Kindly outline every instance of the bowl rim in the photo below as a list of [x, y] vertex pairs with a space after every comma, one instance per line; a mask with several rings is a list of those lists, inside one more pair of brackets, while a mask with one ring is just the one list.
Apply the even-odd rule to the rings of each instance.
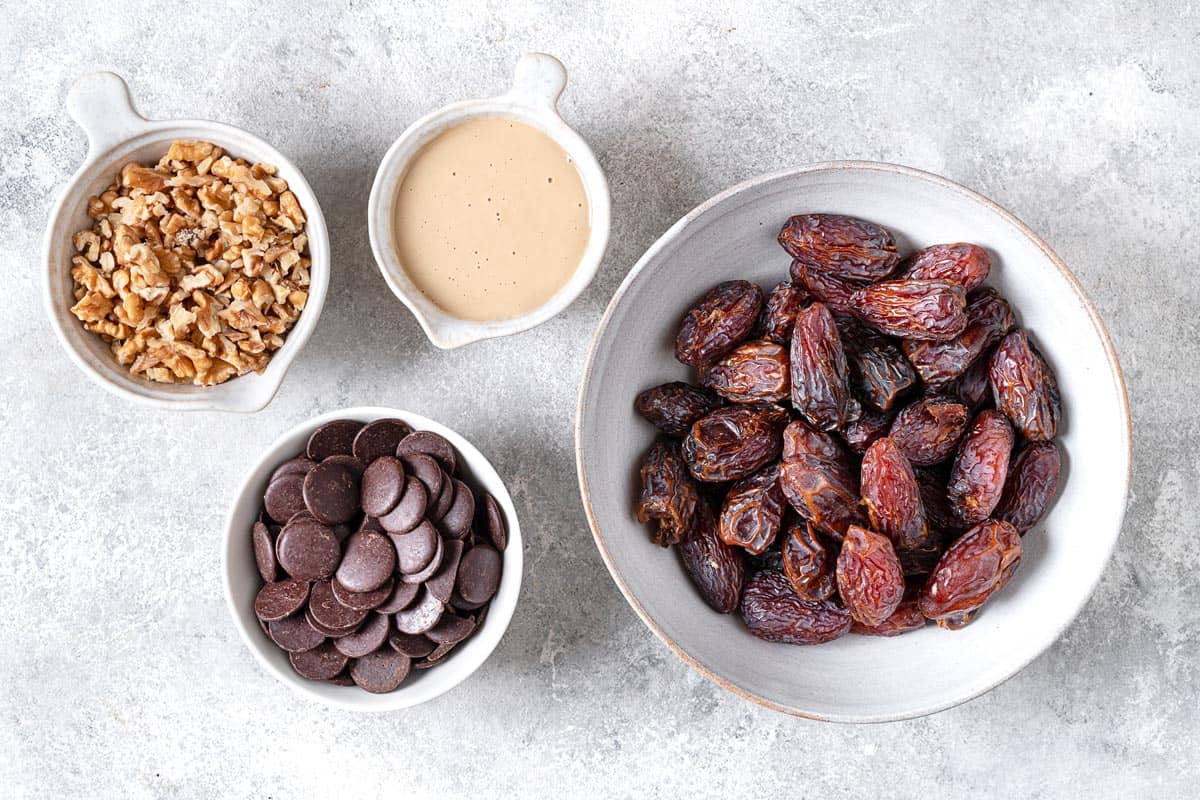
[[[102, 101], [112, 104], [114, 114], [127, 120], [122, 125], [109, 125], [77, 122], [87, 135], [90, 144], [82, 162], [58, 191], [47, 218], [40, 255], [42, 273], [40, 278], [43, 306], [58, 341], [70, 359], [90, 380], [117, 396], [144, 406], [179, 411], [223, 411], [247, 413], [257, 412], [274, 400], [291, 365], [317, 326], [328, 291], [332, 263], [327, 226], [318, 198], [299, 167], [263, 138], [237, 126], [213, 120], [195, 119], [154, 120], [143, 117], [134, 107], [125, 81], [114, 73], [101, 72], [81, 76], [72, 92], [83, 90], [96, 93]], [[302, 205], [306, 216], [305, 231], [308, 237], [311, 264], [308, 303], [285, 339], [284, 346], [274, 353], [268, 365], [279, 363], [272, 382], [253, 387], [238, 383], [240, 376], [195, 393], [170, 396], [148, 381], [144, 387], [131, 376], [128, 385], [103, 373], [76, 344], [67, 332], [69, 309], [63, 308], [54, 293], [53, 275], [58, 266], [51, 258], [57, 242], [71, 240], [66, 208], [85, 183], [116, 170], [124, 147], [142, 140], [178, 138], [177, 131], [200, 131], [211, 142], [239, 156], [240, 143], [228, 148], [227, 143], [243, 139], [259, 151], [282, 173], [287, 172], [289, 187], [306, 198]], [[120, 106], [123, 91], [125, 108]]]
[[[403, 409], [383, 406], [354, 406], [330, 411], [302, 420], [283, 431], [264, 448], [241, 478], [231, 498], [223, 523], [221, 562], [222, 590], [226, 608], [243, 644], [262, 669], [303, 698], [335, 709], [364, 713], [376, 713], [403, 710], [434, 700], [469, 679], [492, 655], [507, 631], [519, 604], [524, 572], [523, 541], [517, 512], [506, 483], [489, 459], [464, 436], [448, 426], [424, 415]], [[357, 703], [316, 691], [322, 684], [306, 680], [275, 663], [264, 654], [262, 644], [242, 619], [239, 602], [234, 596], [232, 581], [234, 551], [245, 544], [245, 530], [235, 528], [235, 517], [248, 496], [251, 485], [282, 463], [276, 454], [288, 439], [303, 431], [311, 431], [327, 422], [344, 418], [372, 420], [386, 418], [402, 419], [416, 430], [431, 430], [446, 437], [473, 471], [488, 470], [495, 476], [498, 490], [491, 492], [505, 513], [509, 538], [502, 555], [504, 577], [514, 576], [515, 582], [510, 603], [490, 608], [482, 628], [489, 630], [491, 642], [478, 652], [476, 660], [456, 679], [447, 679], [423, 698], [410, 702], [402, 687], [386, 694], [357, 693], [355, 697], [365, 698], [365, 702]], [[430, 671], [424, 679], [431, 680], [438, 671]], [[499, 590], [493, 602], [501, 596]]]
[[[689, 211], [656, 239], [630, 270], [607, 305], [590, 342], [577, 397], [574, 430], [577, 477], [586, 517], [597, 548], [616, 586], [641, 620], [674, 654], [702, 676], [734, 694], [772, 710], [815, 721], [856, 724], [883, 723], [923, 717], [963, 704], [988, 692], [1015, 676], [1060, 638], [1092, 597], [1105, 570], [1098, 570], [1078, 605], [1064, 619], [1046, 646], [1021, 661], [1008, 675], [969, 695], [910, 712], [859, 717], [844, 717], [806, 712], [774, 702], [718, 676], [671, 639], [630, 590], [610, 554], [592, 504], [583, 453], [583, 427], [584, 401], [590, 385], [599, 341], [609, 324], [613, 313], [643, 269], [696, 218], [718, 204], [750, 188], [778, 180], [811, 173], [857, 171], [890, 173], [928, 182], [992, 211], [1030, 240], [1069, 283], [1084, 308], [1105, 351], [1124, 423], [1121, 433], [1124, 442], [1125, 468], [1124, 496], [1128, 498], [1133, 476], [1132, 423], [1125, 377], [1110, 336], [1095, 305], [1068, 266], [1039, 235], [1007, 209], [983, 195], [943, 176], [903, 165], [863, 160], [837, 160], [808, 163], [800, 166], [757, 175], [725, 189]], [[1117, 521], [1118, 531], [1107, 546], [1104, 563], [1110, 563], [1125, 515], [1125, 507]]]

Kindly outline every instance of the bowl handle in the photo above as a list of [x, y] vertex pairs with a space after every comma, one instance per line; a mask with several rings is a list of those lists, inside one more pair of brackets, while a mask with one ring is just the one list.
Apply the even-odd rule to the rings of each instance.
[[137, 132], [148, 121], [135, 110], [127, 84], [122, 78], [112, 72], [98, 72], [83, 76], [74, 83], [67, 95], [66, 104], [67, 111], [86, 133], [89, 143], [88, 158], [109, 149]]
[[557, 101], [567, 83], [567, 73], [562, 63], [553, 56], [543, 53], [528, 53], [521, 57], [516, 66], [513, 84], [507, 95], [512, 99], [529, 106], [549, 108], [555, 110]]

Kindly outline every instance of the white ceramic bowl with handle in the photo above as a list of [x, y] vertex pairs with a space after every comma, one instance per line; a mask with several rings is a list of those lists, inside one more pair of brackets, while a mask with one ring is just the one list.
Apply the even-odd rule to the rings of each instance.
[[[267, 142], [235, 126], [204, 120], [147, 120], [136, 111], [125, 81], [113, 73], [101, 72], [84, 76], [71, 87], [66, 103], [68, 112], [87, 134], [89, 147], [83, 163], [64, 187], [51, 212], [44, 239], [44, 298], [47, 314], [62, 345], [75, 364], [94, 381], [115, 394], [151, 406], [181, 410], [257, 411], [267, 405], [276, 393], [289, 366], [315, 329], [326, 295], [330, 271], [329, 237], [317, 198], [297, 167]], [[107, 345], [97, 336], [85, 330], [69, 309], [74, 303], [71, 274], [72, 238], [75, 232], [92, 226], [86, 210], [89, 199], [107, 189], [125, 163], [156, 163], [174, 140], [198, 140], [214, 142], [233, 156], [274, 165], [296, 197], [305, 213], [311, 263], [307, 305], [262, 374], [250, 373], [211, 387], [157, 383], [133, 375], [115, 360]]]
[[[523, 576], [523, 543], [516, 509], [502, 479], [485, 456], [460, 434], [433, 420], [408, 411], [382, 407], [356, 407], [316, 416], [286, 431], [268, 447], [249, 470], [234, 497], [226, 519], [222, 559], [226, 605], [244, 643], [267, 672], [301, 696], [332, 707], [355, 711], [388, 711], [406, 708], [434, 699], [467, 679], [491, 655], [506, 631], [516, 608]], [[285, 461], [304, 451], [311, 433], [326, 423], [340, 418], [366, 422], [385, 418], [401, 419], [414, 430], [429, 430], [447, 439], [457, 451], [462, 478], [476, 490], [488, 491], [497, 501], [507, 522], [508, 539], [503, 555], [502, 579], [481, 628], [445, 657], [441, 665], [425, 670], [414, 670], [399, 688], [387, 694], [371, 694], [356, 686], [342, 686], [303, 679], [290, 666], [287, 655], [263, 631], [254, 612], [254, 600], [263, 583], [257, 569], [250, 531], [262, 508], [262, 496], [272, 472]]]
[[[606, 249], [610, 225], [610, 198], [606, 177], [589, 146], [559, 115], [556, 104], [568, 80], [565, 68], [556, 58], [540, 52], [523, 55], [517, 64], [512, 88], [496, 97], [458, 102], [426, 115], [410, 125], [388, 150], [378, 169], [369, 198], [368, 217], [370, 244], [382, 275], [394, 294], [409, 308], [432, 343], [443, 349], [455, 348], [478, 340], [519, 333], [549, 320], [570, 305], [589, 284], [597, 272]], [[543, 305], [518, 317], [485, 321], [464, 320], [450, 315], [427, 298], [411, 280], [397, 254], [394, 213], [395, 200], [409, 166], [422, 147], [449, 128], [474, 119], [496, 117], [515, 120], [539, 130], [559, 145], [573, 162], [581, 179], [588, 203], [590, 234], [580, 261], [569, 281]]]
[[[614, 296], [595, 335], [580, 392], [576, 424], [577, 464], [584, 504], [597, 545], [618, 586], [643, 621], [681, 658], [721, 686], [774, 709], [812, 718], [848, 722], [874, 722], [920, 716], [967, 701], [1009, 678], [1050, 646], [1078, 614], [1102, 575], [1120, 533], [1130, 480], [1131, 432], [1125, 387], [1116, 355], [1098, 314], [1062, 260], [1026, 226], [995, 203], [944, 178], [904, 167], [866, 162], [836, 162], [809, 166], [752, 179], [712, 198], [677, 222], [640, 259]], [[1064, 406], [1059, 442], [1064, 464], [1057, 498], [1045, 520], [1025, 535], [1023, 561], [1010, 583], [987, 603], [973, 623], [953, 633], [933, 626], [891, 639], [850, 635], [827, 644], [804, 647], [764, 642], [749, 634], [738, 615], [717, 615], [702, 602], [673, 552], [658, 548], [632, 511], [639, 489], [638, 466], [656, 431], [632, 411], [638, 391], [666, 381], [695, 379], [673, 356], [673, 342], [683, 313], [703, 292], [718, 282], [743, 277], [768, 289], [788, 277], [789, 258], [775, 239], [789, 215], [810, 212], [846, 213], [879, 223], [895, 233], [903, 253], [938, 242], [974, 241], [990, 251], [994, 264], [988, 282], [1004, 293], [1057, 372]]]

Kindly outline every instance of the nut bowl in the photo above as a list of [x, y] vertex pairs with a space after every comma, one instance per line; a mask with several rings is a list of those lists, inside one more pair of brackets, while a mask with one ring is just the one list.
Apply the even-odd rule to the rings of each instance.
[[[89, 149], [83, 163], [62, 190], [49, 218], [43, 246], [45, 275], [43, 296], [48, 316], [67, 354], [88, 377], [117, 395], [151, 406], [181, 410], [258, 411], [273, 399], [287, 369], [315, 329], [326, 295], [330, 271], [330, 254], [327, 230], [317, 198], [296, 166], [263, 140], [231, 125], [202, 120], [149, 121], [136, 112], [126, 83], [114, 73], [102, 72], [84, 76], [71, 89], [66, 100], [69, 113], [88, 135]], [[71, 264], [73, 233], [92, 224], [86, 212], [88, 200], [103, 191], [126, 162], [155, 163], [176, 139], [203, 139], [249, 161], [274, 164], [305, 212], [311, 262], [309, 292], [305, 308], [261, 374], [249, 373], [214, 386], [156, 383], [134, 375], [117, 363], [107, 345], [98, 336], [86, 331], [69, 310], [73, 304]]]
[[[834, 162], [809, 166], [755, 178], [715, 196], [678, 221], [638, 261], [609, 304], [593, 341], [580, 391], [576, 422], [576, 457], [582, 496], [595, 541], [617, 585], [646, 625], [684, 661], [723, 687], [769, 707], [805, 717], [842, 722], [876, 722], [921, 716], [967, 701], [1008, 679], [1050, 646], [1078, 614], [1098, 582], [1119, 536], [1130, 479], [1131, 429], [1124, 382], [1112, 344], [1095, 309], [1061, 259], [1025, 225], [991, 201], [943, 178], [908, 168], [868, 162]], [[789, 259], [775, 237], [789, 215], [808, 212], [842, 213], [868, 219], [892, 230], [903, 253], [936, 243], [970, 241], [989, 249], [994, 264], [989, 281], [1004, 293], [1057, 372], [1063, 400], [1063, 422], [1058, 439], [1064, 462], [1058, 497], [1047, 516], [1023, 538], [1023, 562], [1006, 588], [994, 596], [973, 623], [953, 633], [933, 626], [893, 638], [850, 635], [822, 645], [804, 647], [764, 642], [747, 632], [738, 614], [720, 615], [705, 606], [673, 552], [660, 549], [632, 513], [639, 489], [638, 466], [656, 431], [632, 411], [638, 391], [668, 380], [687, 380], [690, 372], [673, 358], [674, 337], [685, 310], [711, 285], [738, 277], [756, 282], [768, 290], [788, 275]]]
[[[355, 711], [389, 711], [411, 707], [440, 696], [468, 678], [489, 657], [505, 633], [516, 608], [523, 574], [523, 554], [521, 532], [514, 505], [503, 481], [485, 456], [458, 433], [424, 416], [403, 410], [380, 407], [358, 407], [323, 414], [293, 427], [275, 440], [255, 462], [237, 490], [226, 518], [222, 562], [226, 604], [244, 643], [266, 671], [300, 695], [331, 707]], [[415, 431], [425, 430], [440, 434], [456, 448], [464, 479], [474, 487], [490, 493], [497, 501], [507, 521], [508, 541], [504, 552], [501, 580], [486, 617], [479, 629], [433, 669], [413, 671], [399, 688], [387, 694], [371, 694], [356, 686], [343, 686], [303, 679], [291, 668], [287, 656], [264, 632], [254, 612], [254, 599], [263, 582], [258, 572], [250, 536], [251, 527], [258, 518], [264, 490], [274, 469], [303, 449], [313, 431], [334, 419], [350, 419], [365, 422], [384, 418], [401, 419]]]

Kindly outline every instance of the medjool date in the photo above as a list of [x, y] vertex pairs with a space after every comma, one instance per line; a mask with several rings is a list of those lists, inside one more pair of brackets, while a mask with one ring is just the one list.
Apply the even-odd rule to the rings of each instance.
[[722, 401], [711, 391], [679, 381], [675, 381], [644, 390], [635, 398], [635, 412], [669, 435], [681, 437], [687, 434], [693, 424], [699, 419], [722, 405]]
[[659, 523], [655, 541], [662, 547], [678, 543], [691, 528], [700, 498], [697, 488], [680, 455], [678, 444], [666, 438], [658, 438], [645, 457], [640, 470], [642, 489], [636, 509], [637, 519], [644, 524], [654, 519]]
[[896, 610], [903, 598], [905, 587], [902, 569], [888, 537], [853, 524], [848, 529], [837, 560], [836, 569], [838, 592], [851, 616], [863, 625], [879, 626]]
[[863, 458], [860, 477], [863, 501], [873, 529], [886, 536], [897, 546], [909, 547], [923, 541], [926, 531], [926, 523], [918, 485], [912, 467], [890, 437], [883, 437], [869, 447]]
[[1060, 471], [1060, 455], [1054, 442], [1037, 442], [1029, 444], [1012, 462], [1001, 499], [994, 512], [995, 517], [1009, 522], [1022, 534], [1033, 527], [1042, 518], [1055, 494]]
[[952, 456], [969, 423], [970, 417], [967, 407], [944, 397], [928, 396], [915, 401], [900, 412], [892, 424], [889, 435], [900, 451], [914, 466], [929, 466], [941, 463]]
[[777, 458], [782, 446], [782, 431], [788, 420], [787, 413], [777, 406], [759, 406], [738, 405], [719, 408], [697, 421], [682, 444], [683, 458], [693, 476], [702, 481], [717, 482], [736, 480], [749, 476]]
[[966, 371], [971, 364], [996, 343], [1016, 324], [1016, 319], [1009, 305], [993, 288], [982, 288], [967, 296], [967, 326], [960, 335], [948, 341], [928, 341], [908, 340], [903, 343], [904, 353], [926, 385], [935, 388], [943, 386]]
[[866, 518], [861, 507], [859, 483], [852, 471], [843, 463], [806, 454], [801, 454], [792, 459], [783, 462], [780, 469], [779, 485], [789, 503], [803, 519], [813, 523], [818, 530], [840, 541], [850, 524], [866, 524]]
[[987, 251], [975, 244], [962, 243], [932, 245], [917, 252], [903, 262], [900, 267], [900, 278], [922, 280], [942, 279], [961, 284], [967, 292], [977, 287], [988, 277], [991, 265], [990, 257]]
[[675, 348], [676, 357], [680, 362], [693, 366], [700, 366], [719, 357], [747, 338], [755, 325], [762, 305], [762, 292], [758, 286], [748, 281], [736, 280], [719, 284], [706, 292], [686, 314], [676, 339]]
[[780, 550], [782, 569], [796, 594], [805, 600], [818, 601], [832, 597], [837, 588], [835, 569], [836, 555], [831, 553], [810, 523], [798, 522], [784, 532]]
[[1024, 329], [1017, 329], [1003, 339], [992, 355], [989, 374], [996, 406], [1010, 419], [1016, 429], [1029, 441], [1046, 441], [1055, 437], [1060, 413], [1060, 400], [1056, 377], [1042, 357], [1033, 347]]
[[781, 571], [765, 570], [757, 573], [746, 582], [741, 601], [741, 616], [749, 631], [757, 637], [766, 641], [802, 645], [818, 644], [834, 640], [846, 634], [850, 628], [851, 616], [846, 609], [832, 600], [810, 601], [802, 599], [793, 591], [787, 578]]
[[864, 409], [858, 419], [846, 425], [842, 432], [842, 436], [852, 451], [858, 454], [864, 453], [868, 447], [880, 438], [887, 435], [893, 419], [892, 414], [886, 414], [869, 409]]
[[1011, 524], [998, 520], [988, 520], [973, 528], [954, 542], [942, 557], [922, 588], [918, 601], [921, 612], [926, 618], [936, 620], [950, 620], [951, 625], [956, 624], [955, 616], [973, 613], [995, 592], [1006, 584], [1020, 563], [1022, 548], [1020, 535]]
[[785, 509], [785, 498], [778, 484], [779, 466], [774, 464], [733, 485], [727, 494], [720, 515], [718, 530], [721, 540], [728, 545], [741, 547], [753, 554], [760, 554], [773, 544], [778, 534]]
[[965, 292], [959, 284], [939, 280], [893, 280], [870, 285], [858, 290], [852, 295], [851, 302], [854, 313], [880, 332], [905, 339], [934, 340], [950, 340], [962, 333], [967, 325]]
[[788, 280], [780, 283], [772, 290], [768, 297], [760, 317], [759, 328], [762, 338], [784, 345], [789, 344], [797, 312], [811, 300], [807, 292], [799, 282]]
[[822, 303], [815, 303], [798, 313], [791, 343], [791, 404], [814, 426], [823, 430], [839, 429], [859, 415], [860, 407], [849, 391], [847, 361], [832, 314]]
[[786, 399], [790, 393], [789, 353], [785, 347], [770, 341], [759, 340], [745, 343], [730, 351], [702, 371], [701, 383], [726, 399], [738, 403], [750, 403], [773, 402]]
[[795, 259], [790, 268], [790, 274], [793, 281], [802, 284], [813, 298], [839, 313], [848, 314], [853, 312], [852, 297], [855, 291], [864, 286], [864, 282], [848, 280], [816, 264], [807, 264]]
[[1007, 419], [997, 411], [989, 410], [980, 413], [973, 422], [961, 444], [951, 470], [947, 491], [952, 511], [963, 528], [975, 525], [989, 517], [999, 502], [1005, 484], [1013, 442], [1013, 431]]
[[779, 243], [795, 259], [804, 264], [817, 265], [847, 279], [870, 281], [880, 280], [890, 274], [899, 262], [895, 241], [891, 233], [879, 225], [849, 216], [829, 214], [803, 214], [793, 216], [785, 223], [778, 237]]
[[918, 381], [917, 373], [893, 340], [868, 329], [852, 317], [842, 315], [836, 318], [837, 327], [849, 364], [851, 385], [856, 395], [878, 411], [885, 412], [892, 408], [897, 398], [916, 385]]
[[716, 611], [723, 614], [731, 613], [737, 607], [741, 593], [745, 575], [744, 555], [738, 548], [727, 545], [718, 536], [716, 519], [706, 500], [701, 502], [698, 507], [694, 525], [688, 535], [680, 544], [678, 549], [686, 571], [707, 604]]

